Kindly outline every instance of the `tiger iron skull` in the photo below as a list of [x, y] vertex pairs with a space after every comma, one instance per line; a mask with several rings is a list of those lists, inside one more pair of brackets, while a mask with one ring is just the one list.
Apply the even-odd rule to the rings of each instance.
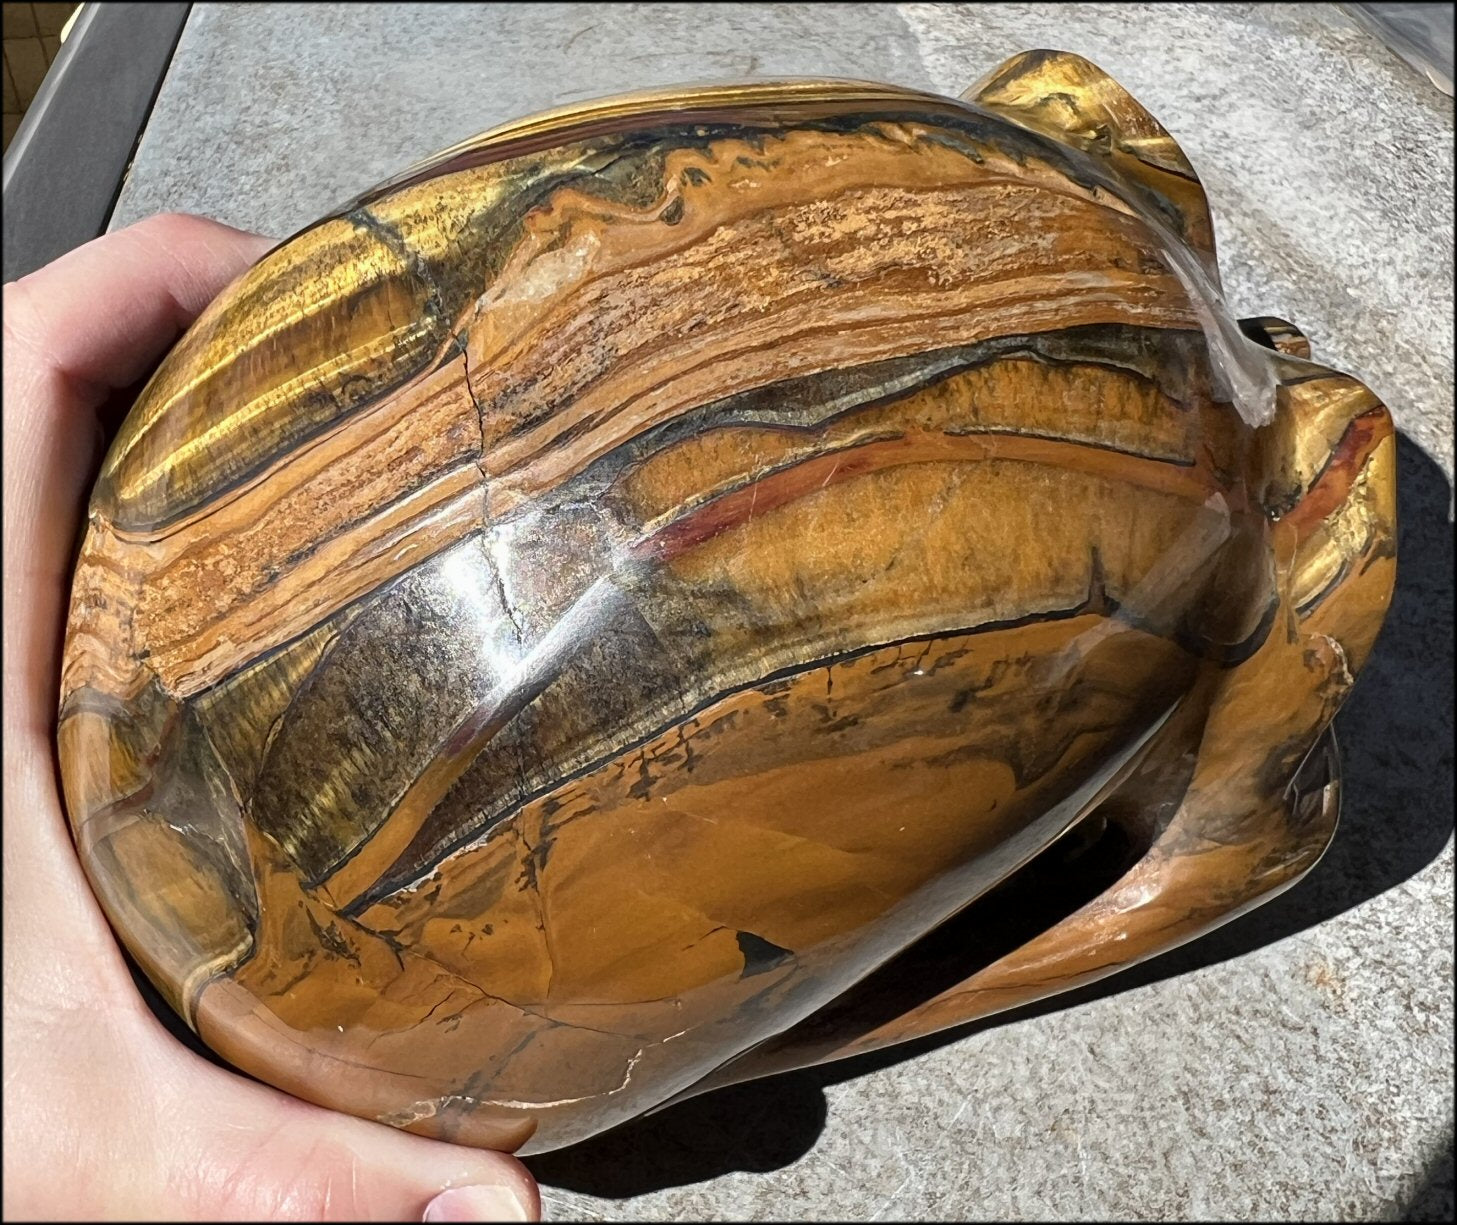
[[886, 85], [820, 80], [705, 86], [607, 100], [520, 121], [451, 150], [281, 244], [203, 313], [142, 392], [100, 471], [73, 583], [58, 729], [65, 795], [81, 860], [119, 938], [202, 1040], [239, 1068], [310, 1101], [468, 1145], [550, 1150], [709, 1087], [887, 1046], [1080, 985], [1187, 941], [1281, 891], [1314, 865], [1334, 832], [1340, 784], [1330, 722], [1372, 649], [1394, 580], [1394, 440], [1389, 414], [1361, 383], [1312, 362], [1301, 333], [1277, 319], [1233, 321], [1222, 306], [1209, 212], [1197, 176], [1171, 137], [1113, 81], [1076, 55], [1027, 52], [956, 100]]

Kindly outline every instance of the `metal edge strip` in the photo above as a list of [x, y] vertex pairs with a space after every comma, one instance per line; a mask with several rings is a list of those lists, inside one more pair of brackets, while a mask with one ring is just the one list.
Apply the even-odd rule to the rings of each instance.
[[3, 280], [14, 281], [106, 231], [135, 149], [146, 126], [192, 7], [189, 3], [86, 3], [5, 154], [3, 164]]

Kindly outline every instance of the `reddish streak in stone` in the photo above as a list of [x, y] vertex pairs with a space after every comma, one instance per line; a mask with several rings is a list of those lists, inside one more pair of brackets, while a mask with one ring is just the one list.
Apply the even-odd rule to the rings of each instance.
[[665, 563], [734, 527], [833, 485], [879, 470], [919, 462], [967, 463], [994, 459], [1038, 463], [1121, 480], [1130, 484], [1200, 501], [1219, 489], [1211, 473], [1204, 466], [1189, 466], [1068, 440], [991, 432], [960, 435], [927, 432], [854, 444], [813, 457], [721, 494], [653, 532], [631, 547], [634, 558]]
[[1384, 408], [1379, 407], [1351, 420], [1323, 470], [1302, 499], [1281, 520], [1294, 528], [1298, 539], [1303, 539], [1347, 501], [1351, 490], [1374, 450], [1390, 434], [1390, 420]]

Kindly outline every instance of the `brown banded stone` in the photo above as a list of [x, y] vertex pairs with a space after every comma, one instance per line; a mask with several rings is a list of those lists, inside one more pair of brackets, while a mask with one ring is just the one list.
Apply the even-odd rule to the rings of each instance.
[[447, 152], [282, 244], [208, 308], [149, 382], [103, 463], [72, 590], [58, 733], [67, 806], [86, 870], [120, 938], [203, 1040], [245, 1071], [318, 1103], [467, 1144], [551, 1149], [703, 1088], [895, 1043], [1080, 984], [1187, 940], [1291, 884], [1316, 861], [1335, 828], [1339, 767], [1328, 727], [1378, 633], [1394, 574], [1393, 434], [1385, 408], [1357, 381], [1313, 363], [1299, 330], [1277, 319], [1232, 321], [1219, 298], [1212, 225], [1199, 180], [1170, 136], [1112, 81], [1077, 56], [1035, 51], [1015, 58], [960, 100], [854, 81], [761, 82], [634, 95], [524, 120]]

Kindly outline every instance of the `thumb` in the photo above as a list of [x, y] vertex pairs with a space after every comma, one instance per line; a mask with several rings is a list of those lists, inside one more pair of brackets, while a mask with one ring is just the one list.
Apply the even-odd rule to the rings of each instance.
[[199, 1219], [335, 1221], [538, 1221], [539, 1197], [535, 1181], [520, 1161], [510, 1155], [467, 1148], [414, 1135], [310, 1105], [255, 1083], [240, 1083], [220, 1071], [229, 1080], [226, 1112], [211, 1112], [214, 1120], [191, 1139], [203, 1143], [203, 1152], [176, 1154], [197, 1174], [189, 1204]]

